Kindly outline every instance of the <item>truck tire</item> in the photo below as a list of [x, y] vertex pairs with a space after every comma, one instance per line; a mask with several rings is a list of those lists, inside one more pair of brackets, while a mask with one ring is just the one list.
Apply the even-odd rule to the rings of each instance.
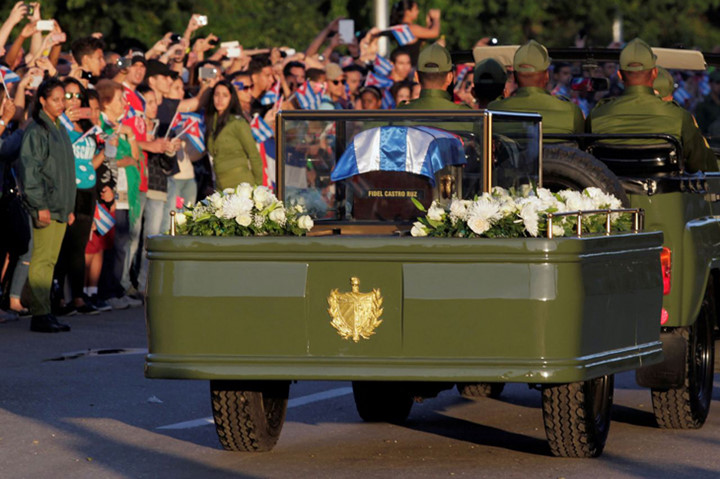
[[609, 375], [582, 382], [553, 385], [544, 385], [542, 389], [542, 407], [546, 436], [552, 452], [554, 456], [583, 458], [596, 457], [602, 453], [609, 430], [613, 397], [614, 375]]
[[461, 396], [469, 399], [482, 398], [486, 397], [495, 399], [500, 397], [506, 383], [490, 382], [480, 382], [478, 383], [457, 383], [457, 389]]
[[703, 426], [708, 414], [712, 398], [714, 370], [714, 339], [715, 311], [714, 298], [712, 294], [712, 285], [709, 283], [706, 293], [698, 318], [693, 325], [688, 327], [676, 328], [673, 333], [681, 336], [685, 341], [687, 345], [685, 364], [685, 380], [682, 387], [666, 389], [652, 389], [653, 410], [659, 427], [669, 429], [697, 429]]
[[577, 148], [563, 145], [545, 145], [543, 149], [542, 167], [543, 179], [543, 187], [556, 191], [567, 189], [580, 191], [588, 187], [597, 187], [607, 193], [612, 194], [620, 200], [625, 207], [629, 206], [629, 200], [625, 191], [615, 174], [603, 163], [588, 153]]
[[367, 381], [352, 381], [354, 399], [359, 416], [366, 422], [386, 422], [396, 424], [404, 423], [409, 415], [413, 402], [413, 398], [401, 382]]
[[284, 423], [289, 393], [289, 381], [210, 381], [213, 415], [219, 440], [224, 449], [234, 451], [259, 452], [271, 450], [277, 442]]

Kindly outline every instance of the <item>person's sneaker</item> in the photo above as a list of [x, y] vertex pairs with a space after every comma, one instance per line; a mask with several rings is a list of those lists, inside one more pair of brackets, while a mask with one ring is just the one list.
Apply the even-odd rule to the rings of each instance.
[[59, 316], [73, 316], [79, 313], [78, 312], [78, 311], [74, 304], [71, 303], [64, 306], [61, 306], [58, 311], [53, 314], [57, 314]]
[[140, 307], [143, 305], [143, 301], [126, 295], [125, 297], [129, 305], [129, 307]]
[[117, 310], [130, 308], [130, 305], [126, 296], [120, 297], [108, 298], [107, 302], [112, 308]]
[[96, 295], [92, 295], [88, 300], [89, 304], [92, 304], [98, 311], [103, 312], [111, 311], [113, 309], [111, 305], [107, 302], [101, 299]]
[[96, 315], [100, 313], [100, 311], [91, 304], [88, 301], [81, 306], [76, 306], [76, 312], [80, 314], [91, 315]]

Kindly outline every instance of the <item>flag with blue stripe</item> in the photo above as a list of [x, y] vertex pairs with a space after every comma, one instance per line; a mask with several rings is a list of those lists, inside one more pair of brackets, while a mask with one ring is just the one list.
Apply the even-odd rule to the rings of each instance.
[[99, 235], [103, 236], [109, 232], [114, 226], [116, 222], [115, 219], [105, 206], [100, 203], [96, 203], [96, 209], [93, 220], [96, 230]]
[[172, 128], [176, 135], [185, 135], [195, 149], [200, 152], [205, 152], [205, 147], [204, 137], [205, 135], [205, 128], [203, 116], [198, 113], [188, 112], [178, 114]]
[[381, 109], [391, 109], [395, 108], [396, 104], [393, 96], [389, 89], [384, 89], [382, 92]]
[[703, 76], [698, 86], [700, 92], [702, 96], [706, 96], [710, 94], [711, 92], [711, 88], [708, 75], [703, 75]]
[[373, 71], [385, 77], [389, 76], [393, 68], [392, 63], [381, 55], [377, 55], [373, 63]]
[[63, 113], [59, 116], [59, 120], [62, 125], [68, 132], [73, 131], [74, 131], [75, 127], [73, 123], [65, 113]]
[[320, 105], [321, 99], [320, 95], [316, 94], [311, 86], [307, 80], [306, 82], [296, 88], [296, 97], [301, 108], [308, 110], [314, 110], [318, 109]]
[[280, 86], [281, 86], [278, 80], [269, 90], [265, 92], [265, 93], [261, 99], [261, 105], [268, 105], [275, 104], [280, 98]]
[[461, 65], [457, 67], [456, 79], [456, 83], [453, 91], [459, 91], [466, 76], [472, 70], [472, 66], [468, 65]]
[[685, 86], [680, 86], [674, 91], [673, 95], [673, 99], [679, 104], [684, 107], [688, 101], [693, 97], [684, 87]]
[[271, 127], [265, 122], [263, 118], [256, 114], [253, 118], [250, 123], [251, 130], [256, 142], [261, 143], [273, 137], [274, 133]]
[[435, 185], [435, 173], [449, 165], [464, 165], [466, 161], [462, 142], [456, 135], [436, 128], [421, 126], [384, 126], [369, 129], [356, 135], [338, 161], [331, 175], [331, 181], [339, 181], [356, 175], [373, 171], [385, 171], [408, 172], [427, 177], [431, 183]]
[[0, 65], [0, 75], [2, 75], [3, 81], [7, 84], [18, 83], [21, 79], [18, 75], [9, 68], [5, 66]]
[[409, 44], [414, 42], [416, 38], [411, 31], [409, 26], [406, 24], [400, 24], [389, 27], [398, 43], [402, 46]]
[[374, 86], [382, 89], [386, 88], [390, 88], [394, 84], [393, 80], [379, 74], [368, 72], [364, 86]]

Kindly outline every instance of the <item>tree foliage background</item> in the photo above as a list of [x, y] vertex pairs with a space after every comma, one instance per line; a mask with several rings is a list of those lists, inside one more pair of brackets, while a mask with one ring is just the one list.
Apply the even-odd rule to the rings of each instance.
[[[554, 47], [571, 46], [580, 29], [587, 32], [589, 46], [605, 46], [612, 40], [612, 22], [617, 14], [622, 15], [625, 40], [639, 36], [655, 46], [673, 47], [681, 45], [709, 50], [720, 44], [720, 0], [526, 0], [522, 2], [495, 0], [418, 0], [421, 11], [420, 23], [424, 22], [424, 13], [430, 8], [440, 8], [442, 12], [442, 31], [452, 49], [469, 49], [483, 36], [497, 36], [503, 44], [517, 44], [532, 38]], [[201, 29], [197, 35], [214, 33], [224, 40], [239, 40], [246, 48], [285, 45], [302, 50], [328, 22], [338, 16], [354, 18], [358, 32], [373, 27], [373, 2], [353, 0], [306, 0], [302, 2], [281, 0], [42, 0], [42, 18], [56, 18], [72, 40], [97, 31], [102, 32], [111, 48], [120, 50], [138, 42], [148, 47], [169, 30], [181, 34], [192, 12], [209, 16], [209, 25]], [[14, 3], [5, 0], [1, 12], [6, 16]]]

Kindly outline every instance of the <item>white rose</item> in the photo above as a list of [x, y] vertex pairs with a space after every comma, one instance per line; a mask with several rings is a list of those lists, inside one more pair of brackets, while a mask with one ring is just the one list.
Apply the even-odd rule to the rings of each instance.
[[226, 188], [222, 191], [222, 195], [229, 195], [235, 193], [235, 189], [233, 188]]
[[207, 198], [209, 204], [213, 206], [216, 210], [222, 207], [223, 199], [223, 198], [220, 192], [215, 192]]
[[181, 226], [185, 224], [187, 220], [187, 218], [186, 214], [182, 213], [180, 214], [176, 214], [175, 217], [176, 224], [177, 226]]
[[420, 222], [415, 222], [411, 230], [411, 235], [414, 237], [424, 237], [428, 235], [427, 230], [425, 226]]
[[311, 217], [307, 215], [302, 215], [298, 220], [298, 224], [299, 228], [309, 231], [313, 228], [314, 224], [314, 223]]
[[482, 198], [474, 202], [473, 202], [469, 209], [467, 222], [469, 227], [477, 234], [481, 234], [490, 229], [495, 222], [502, 218], [502, 214], [500, 210], [500, 205], [495, 201]]
[[527, 197], [531, 194], [533, 193], [533, 189], [532, 185], [528, 184], [522, 184], [520, 188], [520, 195], [523, 197]]
[[492, 196], [497, 197], [505, 197], [509, 196], [509, 193], [507, 189], [497, 186], [496, 186], [492, 188], [491, 192]]
[[259, 186], [255, 188], [253, 194], [253, 198], [255, 205], [257, 209], [261, 210], [270, 205], [276, 200], [270, 189], [264, 186]]
[[471, 202], [466, 200], [460, 200], [456, 199], [451, 202], [450, 209], [450, 217], [454, 225], [457, 220], [464, 221], [467, 219], [467, 212]]
[[251, 199], [253, 191], [253, 187], [248, 183], [242, 183], [236, 187], [236, 194], [243, 198]]
[[519, 215], [523, 222], [525, 229], [531, 236], [535, 237], [538, 235], [539, 221], [537, 206], [537, 202], [529, 201], [524, 204], [520, 210]]
[[553, 223], [552, 231], [554, 236], [558, 237], [563, 236], [564, 236], [565, 232], [565, 230], [563, 226], [559, 224], [555, 223]]
[[286, 221], [286, 214], [284, 208], [276, 208], [276, 209], [271, 212], [270, 211], [269, 218], [270, 220], [281, 225], [284, 225]]
[[445, 215], [445, 210], [441, 207], [437, 206], [434, 201], [429, 209], [427, 215], [428, 219], [432, 221], [442, 221]]
[[240, 226], [247, 227], [252, 223], [252, 217], [250, 214], [244, 213], [235, 218], [236, 221]]

